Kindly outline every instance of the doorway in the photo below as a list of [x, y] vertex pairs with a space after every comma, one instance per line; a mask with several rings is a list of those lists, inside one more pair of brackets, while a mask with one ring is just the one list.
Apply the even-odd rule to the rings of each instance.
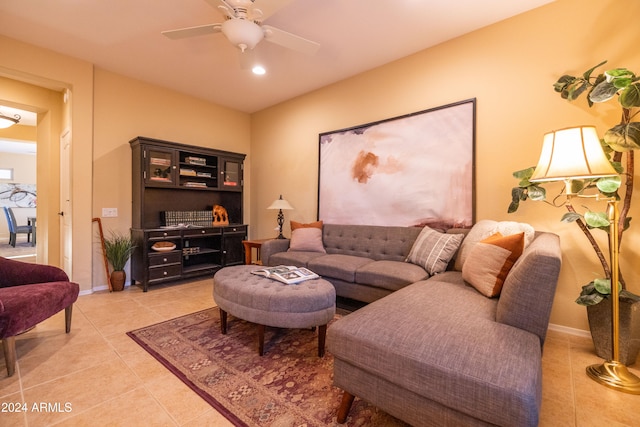
[[15, 234], [15, 243], [9, 229], [9, 218], [3, 213], [0, 222], [0, 256], [17, 259], [28, 262], [36, 262], [37, 223], [36, 218], [37, 188], [37, 113], [0, 103], [0, 111], [3, 115], [15, 118], [18, 122], [12, 126], [0, 129], [0, 170], [2, 174], [0, 178], [0, 205], [10, 210], [10, 214], [15, 218], [15, 227], [19, 226], [18, 230], [24, 231], [26, 225], [31, 232], [26, 233], [20, 232]]
[[[24, 162], [17, 166], [10, 165], [15, 171], [14, 178], [3, 183], [32, 184], [35, 193], [33, 206], [16, 208], [17, 224], [25, 224], [29, 217], [36, 225], [36, 263], [61, 266], [59, 206], [60, 182], [60, 154], [59, 139], [63, 128], [70, 120], [67, 111], [70, 106], [65, 100], [63, 91], [0, 76], [0, 105], [22, 110], [20, 122], [6, 129], [0, 129], [0, 137], [11, 142], [25, 145], [24, 141], [28, 141], [32, 149], [31, 176], [20, 175], [27, 169]], [[1, 153], [0, 158], [8, 162], [14, 162], [14, 157]], [[6, 221], [0, 220], [0, 234], [6, 225]], [[25, 120], [29, 116], [33, 117], [30, 123]], [[7, 230], [4, 238], [9, 238]]]

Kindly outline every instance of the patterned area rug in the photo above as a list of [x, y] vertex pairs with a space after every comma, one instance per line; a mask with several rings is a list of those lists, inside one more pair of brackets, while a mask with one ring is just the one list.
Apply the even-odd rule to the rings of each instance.
[[[317, 335], [313, 330], [266, 328], [263, 357], [257, 355], [256, 325], [229, 316], [227, 335], [221, 335], [218, 308], [212, 308], [126, 333], [211, 405], [237, 426], [340, 426], [336, 421], [336, 412], [341, 400], [341, 391], [332, 385], [333, 357], [328, 351], [322, 359], [317, 356]], [[356, 398], [344, 426], [405, 426], [403, 423], [361, 400]]]

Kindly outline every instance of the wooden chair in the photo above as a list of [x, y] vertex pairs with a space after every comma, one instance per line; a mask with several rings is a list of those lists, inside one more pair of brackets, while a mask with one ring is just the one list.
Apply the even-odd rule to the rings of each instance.
[[31, 242], [32, 246], [36, 244], [31, 238], [33, 231], [33, 226], [27, 225], [18, 226], [16, 221], [15, 216], [11, 208], [7, 207], [3, 207], [7, 221], [10, 235], [10, 239], [9, 244], [14, 247], [16, 246], [16, 240], [17, 234], [27, 234], [27, 242]]

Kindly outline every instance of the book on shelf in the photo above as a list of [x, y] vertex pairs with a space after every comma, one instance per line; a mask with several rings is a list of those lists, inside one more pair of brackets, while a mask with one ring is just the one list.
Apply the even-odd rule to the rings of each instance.
[[152, 157], [150, 159], [150, 164], [155, 165], [167, 166], [171, 166], [171, 159]]
[[187, 163], [195, 165], [199, 165], [203, 166], [207, 164], [206, 158], [197, 157], [193, 156], [189, 156], [185, 158], [186, 162]]
[[187, 176], [197, 176], [196, 171], [192, 169], [180, 168], [180, 175]]
[[206, 183], [202, 182], [187, 182], [183, 184], [186, 187], [203, 188], [207, 188], [207, 187]]
[[300, 267], [280, 265], [280, 266], [259, 269], [250, 271], [253, 274], [260, 275], [272, 279], [277, 280], [286, 284], [295, 284], [307, 280], [316, 279], [320, 277], [319, 275], [304, 267]]

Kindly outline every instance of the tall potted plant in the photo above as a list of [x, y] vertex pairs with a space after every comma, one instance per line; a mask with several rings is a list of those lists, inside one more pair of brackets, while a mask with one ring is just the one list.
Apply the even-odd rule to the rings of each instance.
[[[576, 193], [598, 192], [607, 197], [614, 197], [621, 201], [618, 238], [621, 245], [624, 231], [629, 227], [631, 219], [629, 215], [634, 183], [634, 150], [640, 148], [640, 122], [634, 121], [640, 112], [640, 77], [626, 68], [614, 68], [594, 76], [594, 70], [604, 65], [606, 60], [584, 72], [581, 76], [563, 75], [554, 85], [554, 89], [564, 100], [573, 101], [585, 94], [588, 105], [616, 100], [621, 109], [620, 123], [606, 131], [601, 142], [615, 169], [620, 173], [621, 177], [580, 180], [571, 182]], [[583, 287], [576, 303], [586, 306], [594, 345], [599, 356], [608, 360], [612, 358], [611, 333], [611, 269], [607, 258], [608, 250], [603, 251], [592, 234], [592, 230], [602, 230], [609, 233], [609, 221], [605, 212], [587, 211], [583, 213], [578, 212], [573, 205], [565, 203], [561, 193], [548, 202], [544, 184], [529, 182], [535, 167], [530, 167], [513, 173], [514, 177], [519, 180], [518, 186], [512, 189], [512, 200], [508, 209], [509, 213], [515, 212], [521, 202], [527, 200], [544, 201], [556, 207], [565, 206], [569, 211], [562, 216], [562, 222], [575, 222], [589, 241], [600, 262], [604, 277], [597, 278]], [[625, 364], [634, 364], [640, 349], [640, 297], [628, 291], [623, 275], [619, 271], [620, 307], [620, 361]]]
[[129, 235], [125, 235], [111, 231], [109, 237], [104, 240], [105, 254], [106, 257], [113, 269], [110, 275], [111, 288], [115, 291], [123, 291], [126, 278], [126, 273], [124, 269], [135, 248], [132, 240]]

